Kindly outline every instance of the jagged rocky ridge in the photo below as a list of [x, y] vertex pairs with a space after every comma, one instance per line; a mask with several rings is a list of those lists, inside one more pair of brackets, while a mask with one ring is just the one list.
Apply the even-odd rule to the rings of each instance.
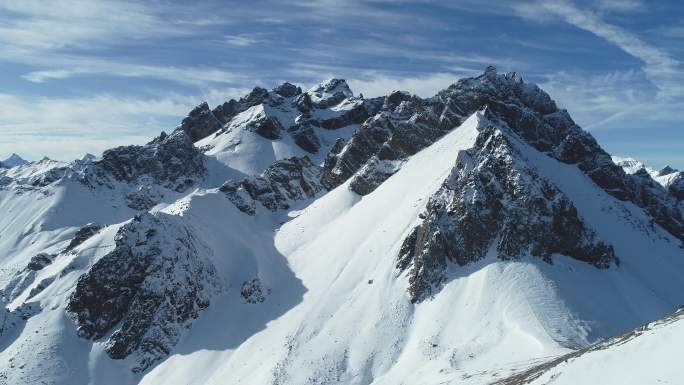
[[530, 254], [551, 263], [553, 254], [561, 254], [604, 268], [619, 262], [611, 246], [603, 243], [579, 216], [571, 200], [551, 182], [540, 176], [528, 166], [512, 141], [518, 140], [507, 128], [503, 122], [492, 123], [485, 120], [473, 148], [459, 153], [455, 166], [439, 190], [431, 196], [424, 211], [420, 215], [422, 222], [413, 228], [402, 244], [397, 264], [399, 271], [408, 271], [409, 295], [412, 302], [420, 301], [436, 291], [446, 282], [448, 263], [463, 265], [483, 258], [492, 250], [499, 259], [513, 259]]
[[489, 112], [505, 122], [509, 128], [536, 149], [562, 162], [575, 165], [612, 196], [624, 201], [630, 201], [646, 210], [658, 224], [684, 242], [684, 217], [678, 207], [677, 199], [651, 179], [626, 174], [598, 144], [592, 136], [575, 124], [566, 111], [558, 108], [549, 95], [535, 85], [526, 83], [516, 73], [498, 74], [494, 67], [489, 67], [478, 77], [462, 79], [431, 98], [423, 99], [400, 92], [396, 92], [386, 97], [380, 111], [362, 125], [347, 142], [336, 145], [325, 160], [324, 183], [328, 188], [336, 187], [351, 177], [351, 190], [363, 195], [367, 194], [398, 170], [403, 160], [431, 144], [480, 108], [487, 106]]
[[253, 216], [256, 212], [256, 202], [271, 211], [290, 208], [292, 202], [314, 197], [318, 193], [324, 190], [321, 181], [321, 169], [312, 163], [307, 156], [299, 158], [295, 157], [278, 161], [269, 167], [259, 176], [252, 176], [239, 181], [229, 180], [219, 188], [240, 210]]
[[122, 359], [136, 352], [136, 365], [132, 371], [143, 371], [167, 355], [180, 336], [183, 329], [188, 328], [201, 310], [209, 306], [211, 296], [219, 289], [219, 283], [213, 266], [205, 257], [212, 251], [198, 241], [190, 229], [171, 215], [142, 213], [118, 230], [115, 241], [117, 246], [93, 265], [89, 272], [81, 276], [75, 289], [69, 299], [67, 310], [73, 317], [78, 327], [79, 335], [86, 338], [99, 339], [108, 336], [105, 349], [111, 358]]
[[94, 183], [103, 184], [112, 179], [129, 183], [154, 184], [160, 185], [173, 190], [182, 191], [193, 185], [194, 181], [202, 177], [206, 171], [201, 152], [196, 148], [188, 135], [182, 131], [176, 131], [169, 135], [163, 133], [145, 146], [122, 146], [104, 152], [101, 160], [93, 162], [91, 167], [86, 170], [83, 181], [90, 184]]
[[47, 160], [36, 163], [36, 168], [45, 168], [45, 171], [9, 176], [6, 171], [0, 174], [0, 187], [16, 186], [16, 191], [45, 188], [66, 179], [73, 179], [93, 189], [103, 187], [115, 190], [119, 184], [129, 186], [124, 193], [126, 202], [129, 207], [139, 210], [149, 209], [161, 200], [164, 189], [182, 192], [194, 185], [206, 175], [205, 156], [196, 148], [188, 135], [183, 130], [178, 130], [169, 135], [163, 132], [155, 139], [144, 145], [121, 146], [105, 151], [99, 160], [88, 158], [77, 160], [68, 164]]
[[[205, 102], [194, 109], [178, 129], [185, 132], [195, 141], [213, 134], [218, 136], [232, 129], [235, 125], [234, 118], [248, 130], [270, 140], [277, 140], [288, 134], [298, 146], [312, 154], [317, 153], [321, 146], [321, 141], [314, 131], [318, 129], [334, 130], [350, 125], [362, 123], [377, 111], [380, 98], [370, 99], [355, 97], [343, 79], [331, 79], [305, 92], [301, 88], [286, 82], [270, 91], [259, 87], [254, 88], [249, 94], [237, 101], [233, 99], [211, 110]], [[252, 115], [246, 123], [238, 119], [238, 115], [257, 107], [263, 110]]]

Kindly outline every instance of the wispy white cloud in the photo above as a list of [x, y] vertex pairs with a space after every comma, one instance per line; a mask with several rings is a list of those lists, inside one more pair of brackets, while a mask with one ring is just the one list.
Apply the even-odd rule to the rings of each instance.
[[147, 141], [163, 129], [172, 129], [189, 110], [195, 100], [187, 100], [183, 103], [172, 99], [144, 99], [124, 98], [107, 95], [100, 95], [90, 98], [33, 98], [29, 99], [9, 94], [0, 94], [0, 154], [16, 152], [34, 159], [45, 155], [59, 159], [67, 159], [79, 157], [87, 152], [98, 153], [115, 145], [141, 143]]
[[263, 40], [256, 37], [245, 34], [239, 34], [235, 35], [224, 35], [224, 42], [231, 45], [242, 47], [253, 46], [251, 45], [257, 44], [263, 41]]
[[0, 3], [0, 42], [19, 50], [52, 50], [70, 47], [85, 47], [103, 43], [115, 45], [123, 41], [148, 39], [184, 33], [163, 19], [162, 15], [153, 7], [140, 3], [112, 0], [95, 1], [81, 0], [53, 0], [49, 1], [33, 0], [8, 0]]
[[578, 8], [572, 3], [568, 1], [546, 1], [538, 3], [542, 10], [560, 17], [568, 23], [576, 27], [592, 33], [615, 45], [625, 52], [643, 61], [645, 65], [643, 69], [646, 74], [660, 90], [659, 97], [673, 97], [683, 91], [681, 83], [683, 71], [681, 62], [676, 59], [663, 49], [648, 43], [638, 36], [621, 27], [607, 22], [594, 12]]
[[[211, 83], [232, 83], [244, 80], [244, 76], [234, 72], [210, 67], [183, 67], [144, 65], [121, 62], [96, 60], [82, 60], [70, 58], [72, 59], [56, 59], [55, 61], [65, 68], [35, 71], [22, 75], [23, 78], [32, 82], [39, 83], [54, 79], [64, 79], [72, 77], [88, 75], [97, 75], [136, 78], [161, 79], [183, 84], [196, 85], [203, 85]], [[73, 61], [73, 65], [68, 64]]]
[[639, 0], [596, 0], [596, 5], [599, 9], [607, 11], [616, 12], [629, 12], [642, 11], [646, 9], [646, 4]]
[[452, 73], [444, 72], [410, 76], [404, 75], [396, 75], [394, 76], [376, 72], [367, 72], [358, 77], [349, 78], [347, 81], [351, 89], [356, 93], [361, 93], [367, 97], [383, 96], [394, 90], [407, 91], [413, 94], [423, 97], [428, 97], [433, 96], [439, 91], [463, 77], [465, 74], [472, 75], [476, 73], [474, 70], [468, 72]]

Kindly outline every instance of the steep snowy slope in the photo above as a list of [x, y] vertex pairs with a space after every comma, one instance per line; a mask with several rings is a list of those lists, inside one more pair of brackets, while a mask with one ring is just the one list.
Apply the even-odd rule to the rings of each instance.
[[681, 342], [684, 335], [684, 311], [680, 310], [674, 314], [643, 326], [616, 337], [570, 354], [561, 356], [555, 359], [496, 383], [502, 385], [537, 384], [582, 384], [597, 383], [609, 385], [632, 385], [656, 383], [661, 384], [677, 384], [681, 382], [682, 374], [680, 358], [681, 350]]
[[401, 92], [370, 100], [354, 96], [343, 80], [332, 79], [305, 91], [287, 82], [269, 91], [260, 88], [211, 110], [206, 102], [195, 108], [171, 134], [163, 133], [145, 145], [119, 147], [70, 163], [43, 161], [0, 171], [0, 211], [11, 214], [0, 216], [0, 290], [5, 312], [0, 319], [0, 383], [107, 384], [487, 384], [669, 314], [684, 301], [684, 222], [679, 195], [638, 172], [626, 172], [543, 91], [514, 74], [498, 74], [491, 66], [480, 76], [461, 80], [431, 98], [423, 99]]

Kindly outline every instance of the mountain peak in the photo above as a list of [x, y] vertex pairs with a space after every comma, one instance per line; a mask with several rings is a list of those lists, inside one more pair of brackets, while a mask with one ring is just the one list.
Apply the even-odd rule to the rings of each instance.
[[671, 167], [672, 166], [666, 165], [665, 167], [658, 171], [658, 176], [663, 176], [678, 172], [678, 170]]
[[355, 96], [344, 79], [332, 78], [322, 82], [311, 88], [307, 92], [314, 104], [317, 104], [325, 107], [334, 105], [347, 98]]
[[12, 153], [8, 158], [0, 162], [0, 165], [5, 168], [11, 168], [30, 163], [22, 158], [22, 157], [15, 153]]

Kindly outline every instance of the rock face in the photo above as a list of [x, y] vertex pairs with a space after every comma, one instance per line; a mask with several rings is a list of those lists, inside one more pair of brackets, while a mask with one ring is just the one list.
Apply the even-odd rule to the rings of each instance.
[[80, 228], [75, 234], [74, 237], [64, 251], [67, 252], [72, 250], [79, 245], [94, 235], [103, 227], [97, 224], [90, 223]]
[[98, 171], [109, 173], [117, 180], [129, 182], [134, 182], [141, 178], [152, 178], [152, 182], [180, 191], [193, 184], [192, 179], [205, 173], [202, 154], [194, 146], [189, 136], [180, 130], [170, 135], [163, 134], [155, 140], [144, 146], [128, 146], [118, 147], [104, 152], [101, 160], [94, 163]]
[[460, 80], [431, 98], [423, 99], [399, 92], [387, 96], [380, 111], [366, 122], [339, 151], [331, 152], [325, 160], [324, 171], [324, 183], [327, 188], [335, 187], [352, 177], [351, 190], [363, 195], [370, 192], [398, 169], [404, 159], [431, 144], [480, 108], [487, 106], [488, 114], [504, 121], [509, 128], [536, 149], [565, 163], [574, 164], [608, 193], [621, 200], [629, 201], [647, 210], [657, 223], [684, 242], [684, 221], [676, 199], [655, 185], [635, 175], [627, 175], [597, 143], [593, 137], [576, 125], [565, 110], [558, 109], [549, 95], [533, 84], [526, 84], [516, 73], [498, 74], [493, 67], [488, 67], [481, 76]]
[[672, 195], [676, 197], [679, 201], [684, 201], [684, 173], [680, 172], [672, 181], [668, 187], [668, 189]]
[[40, 253], [34, 256], [33, 256], [27, 265], [27, 270], [37, 271], [41, 270], [48, 265], [52, 263], [55, 256], [50, 254], [44, 253]]
[[264, 289], [260, 279], [258, 278], [254, 278], [244, 282], [241, 288], [240, 294], [243, 299], [244, 303], [251, 304], [255, 304], [265, 302], [266, 296], [270, 293], [270, 289]]
[[183, 121], [179, 129], [185, 132], [190, 138], [193, 143], [219, 130], [222, 126], [221, 122], [210, 109], [207, 103], [204, 102], [193, 109]]
[[255, 215], [257, 202], [270, 211], [289, 208], [293, 202], [313, 197], [324, 189], [320, 181], [321, 177], [321, 169], [312, 163], [307, 156], [299, 158], [295, 157], [278, 161], [268, 168], [259, 176], [248, 177], [240, 181], [227, 181], [220, 189], [240, 210], [250, 215]]
[[612, 247], [598, 240], [594, 232], [584, 224], [572, 202], [554, 185], [527, 166], [516, 149], [510, 142], [515, 139], [492, 124], [482, 128], [473, 150], [459, 152], [456, 165], [442, 186], [429, 200], [425, 210], [420, 216], [422, 222], [413, 229], [403, 242], [396, 267], [402, 271], [408, 271], [409, 285], [408, 292], [412, 303], [430, 296], [446, 282], [448, 263], [463, 265], [480, 259], [493, 250], [500, 259], [513, 259], [530, 254], [551, 263], [552, 254], [561, 254], [605, 269], [618, 261]]
[[431, 144], [461, 122], [457, 116], [444, 109], [444, 105], [434, 98], [424, 100], [399, 91], [385, 97], [379, 112], [369, 119], [354, 134], [347, 144], [337, 152], [331, 152], [325, 160], [324, 182], [329, 189], [335, 187], [354, 175], [359, 170], [363, 169], [359, 177], [366, 180], [358, 183], [360, 189], [353, 188], [357, 193], [367, 194], [399, 168], [387, 167], [389, 162], [402, 161]]
[[213, 267], [204, 256], [211, 251], [197, 241], [190, 230], [169, 215], [144, 213], [137, 216], [117, 232], [115, 249], [95, 263], [87, 274], [81, 276], [75, 290], [69, 298], [67, 311], [72, 314], [81, 337], [98, 340], [113, 331], [104, 348], [111, 358], [124, 359], [135, 352], [137, 365], [132, 370], [137, 371], [144, 370], [167, 355], [182, 333], [208, 304], [219, 284]]
[[[215, 133], [214, 138], [240, 130], [245, 130], [253, 132], [268, 140], [286, 140], [289, 134], [294, 143], [310, 154], [318, 154], [322, 146], [330, 135], [324, 132], [362, 123], [376, 112], [379, 107], [379, 99], [366, 99], [354, 96], [344, 80], [332, 79], [315, 86], [304, 93], [301, 88], [289, 83], [283, 83], [270, 91], [257, 87], [249, 94], [237, 101], [232, 100], [214, 110], [213, 114], [223, 123], [223, 127]], [[206, 130], [214, 130], [213, 126]]]

